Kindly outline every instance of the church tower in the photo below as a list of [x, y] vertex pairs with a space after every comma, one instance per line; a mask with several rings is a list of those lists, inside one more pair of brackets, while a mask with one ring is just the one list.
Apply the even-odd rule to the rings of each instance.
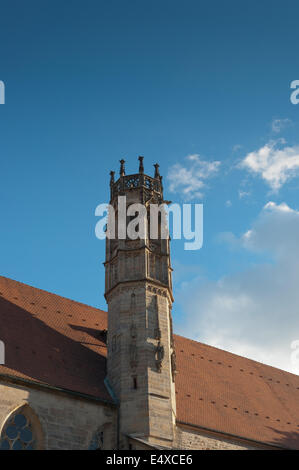
[[[150, 204], [163, 205], [163, 193], [162, 178], [159, 173], [159, 165], [155, 163], [155, 173], [153, 177], [144, 174], [143, 157], [139, 157], [139, 173], [126, 176], [124, 159], [120, 161], [120, 177], [115, 181], [114, 172], [111, 172], [110, 189], [110, 212], [115, 214], [115, 238], [106, 236], [105, 287], [105, 296], [108, 306], [108, 348], [107, 377], [108, 383], [119, 403], [119, 426], [120, 448], [128, 450], [130, 438], [171, 448], [174, 436], [176, 409], [175, 400], [175, 355], [173, 339], [171, 310], [173, 301], [170, 257], [169, 238], [161, 237], [161, 214], [159, 219], [158, 237], [151, 237], [150, 225], [153, 221], [150, 217]], [[121, 236], [119, 230], [120, 220], [125, 209], [129, 210], [125, 219], [127, 227], [135, 218], [135, 212], [130, 211], [130, 206], [137, 203], [146, 208], [143, 218], [139, 223], [144, 225], [144, 236], [136, 239], [125, 233]]]

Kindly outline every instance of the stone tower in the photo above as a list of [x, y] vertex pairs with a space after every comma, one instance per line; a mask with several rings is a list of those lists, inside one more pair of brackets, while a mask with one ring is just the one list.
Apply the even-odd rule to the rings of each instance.
[[[114, 209], [116, 230], [115, 239], [106, 237], [105, 283], [105, 296], [108, 306], [108, 352], [107, 375], [108, 382], [119, 403], [119, 426], [120, 448], [128, 449], [129, 436], [140, 439], [149, 443], [171, 447], [174, 437], [176, 409], [175, 400], [175, 354], [173, 341], [171, 309], [173, 300], [169, 243], [169, 237], [162, 239], [160, 235], [154, 239], [150, 238], [150, 204], [163, 204], [162, 178], [159, 173], [159, 164], [155, 165], [154, 178], [144, 174], [143, 157], [139, 157], [139, 173], [126, 176], [124, 159], [120, 161], [120, 177], [115, 181], [111, 171], [110, 189], [111, 193], [110, 204]], [[127, 210], [132, 204], [140, 203], [147, 208], [143, 219], [145, 234], [143, 238], [132, 239], [125, 235], [120, 238], [118, 231], [120, 216], [120, 196], [126, 196], [125, 206]], [[136, 215], [126, 216], [126, 224], [130, 223]], [[161, 216], [159, 222], [161, 226]]]

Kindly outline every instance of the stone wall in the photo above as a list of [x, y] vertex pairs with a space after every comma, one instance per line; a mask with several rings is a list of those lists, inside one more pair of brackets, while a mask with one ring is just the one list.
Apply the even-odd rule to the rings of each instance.
[[42, 434], [39, 438], [43, 449], [88, 449], [91, 441], [95, 433], [99, 430], [103, 432], [103, 449], [116, 449], [116, 410], [99, 402], [85, 399], [45, 389], [34, 387], [18, 385], [11, 383], [5, 383], [0, 380], [0, 433], [9, 415], [14, 412], [14, 410], [23, 405], [27, 405], [38, 419], [41, 426]]
[[251, 450], [260, 448], [260, 446], [248, 443], [239, 442], [236, 438], [236, 440], [228, 438], [227, 439], [220, 436], [198, 432], [194, 430], [183, 427], [177, 426], [176, 433], [176, 441], [175, 446], [177, 449], [192, 450]]
[[[157, 288], [149, 282], [143, 281], [133, 281], [124, 286], [119, 286], [109, 295], [108, 306], [108, 375], [109, 383], [120, 403], [120, 433], [126, 435], [144, 436], [162, 445], [171, 443], [173, 439], [173, 430], [175, 415], [175, 393], [171, 367], [170, 315], [167, 289]], [[127, 442], [121, 438], [121, 449], [127, 448]], [[163, 352], [159, 361], [158, 347], [163, 346]]]
[[[44, 388], [5, 382], [0, 379], [0, 433], [10, 415], [17, 409], [25, 405], [38, 420], [40, 425], [36, 428], [39, 434], [39, 441], [41, 449], [88, 449], [95, 434], [99, 431], [103, 432], [103, 443], [102, 448], [109, 450], [116, 449], [117, 423], [116, 409], [108, 405], [95, 401]], [[185, 450], [247, 450], [263, 448], [261, 445], [219, 435], [202, 431], [186, 426], [180, 425], [176, 427], [173, 448]], [[159, 439], [151, 439], [152, 443], [163, 444]], [[147, 448], [139, 444], [135, 444], [133, 448]], [[169, 443], [164, 442], [167, 448]], [[32, 420], [34, 427], [36, 423]], [[26, 414], [30, 416], [30, 411]]]

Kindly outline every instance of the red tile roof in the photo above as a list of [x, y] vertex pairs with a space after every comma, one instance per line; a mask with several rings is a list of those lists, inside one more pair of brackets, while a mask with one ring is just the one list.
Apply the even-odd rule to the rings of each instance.
[[5, 343], [5, 366], [0, 366], [0, 373], [31, 380], [89, 395], [105, 400], [112, 401], [103, 381], [106, 374], [106, 355], [105, 332], [107, 328], [107, 313], [97, 309], [0, 276], [0, 339]]
[[177, 335], [175, 341], [177, 360], [176, 397], [178, 421], [236, 436], [277, 446], [295, 448], [299, 449], [299, 376], [257, 362]]
[[[273, 445], [299, 449], [299, 376], [175, 335], [178, 372], [176, 378], [177, 421], [218, 432]], [[6, 356], [6, 366], [0, 366], [0, 374], [5, 374], [69, 390], [112, 402], [104, 383], [106, 372], [106, 355], [105, 332], [107, 328], [107, 313], [103, 311], [0, 276], [0, 339], [5, 342]]]

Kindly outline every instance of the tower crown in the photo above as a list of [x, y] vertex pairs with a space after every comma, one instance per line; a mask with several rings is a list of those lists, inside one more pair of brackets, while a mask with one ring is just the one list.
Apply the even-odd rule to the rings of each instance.
[[111, 178], [110, 183], [111, 195], [110, 193], [111, 200], [119, 195], [123, 195], [126, 190], [135, 189], [140, 189], [146, 192], [153, 192], [157, 195], [159, 200], [163, 200], [163, 193], [162, 176], [160, 176], [158, 168], [160, 167], [157, 163], [154, 165], [155, 169], [154, 177], [144, 174], [143, 160], [144, 156], [139, 156], [139, 172], [134, 174], [126, 175], [125, 172], [125, 160], [120, 160], [120, 176], [118, 180], [114, 182], [114, 176], [115, 172], [110, 172]]

